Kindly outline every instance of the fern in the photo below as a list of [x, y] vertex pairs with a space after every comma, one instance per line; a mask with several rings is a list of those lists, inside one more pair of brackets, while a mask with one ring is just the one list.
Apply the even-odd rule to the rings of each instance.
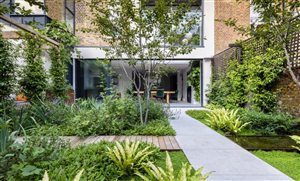
[[136, 173], [142, 180], [147, 181], [204, 181], [209, 177], [210, 173], [204, 174], [202, 174], [203, 170], [203, 167], [195, 171], [193, 171], [193, 169], [191, 165], [187, 163], [183, 164], [182, 163], [182, 167], [179, 172], [175, 177], [173, 165], [170, 157], [167, 151], [166, 153], [166, 169], [164, 170], [160, 167], [155, 166], [152, 162], [147, 162], [149, 163], [144, 164], [144, 169], [147, 174], [148, 175], [143, 175], [142, 173], [138, 172]]
[[129, 142], [127, 139], [122, 145], [120, 142], [116, 142], [116, 144], [113, 148], [107, 147], [109, 156], [120, 170], [120, 175], [130, 175], [138, 171], [142, 168], [144, 163], [148, 162], [148, 157], [154, 153], [156, 151], [150, 146], [145, 147], [147, 148], [143, 148], [140, 146], [140, 142]]
[[215, 129], [216, 130], [220, 130], [226, 133], [228, 133], [232, 135], [236, 135], [240, 132], [241, 132], [243, 128], [244, 128], [251, 123], [250, 122], [244, 123], [237, 117], [238, 109], [236, 110], [231, 110], [231, 111], [224, 108], [220, 108], [222, 109], [215, 109], [208, 114], [208, 119], [206, 120], [211, 128]]

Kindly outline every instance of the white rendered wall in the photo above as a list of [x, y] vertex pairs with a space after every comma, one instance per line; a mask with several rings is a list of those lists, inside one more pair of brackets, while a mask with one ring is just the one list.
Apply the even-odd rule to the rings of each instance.
[[203, 85], [202, 83], [203, 87], [203, 93], [202, 91], [203, 102], [203, 106], [207, 105], [208, 101], [208, 97], [206, 95], [209, 89], [210, 83], [211, 85], [212, 73], [212, 59], [210, 58], [205, 58], [203, 61]]

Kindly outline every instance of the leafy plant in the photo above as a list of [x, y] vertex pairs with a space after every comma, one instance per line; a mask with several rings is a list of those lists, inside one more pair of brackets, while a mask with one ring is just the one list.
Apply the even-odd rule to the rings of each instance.
[[57, 159], [61, 151], [67, 147], [66, 143], [56, 137], [50, 136], [46, 137], [42, 137], [38, 134], [34, 136], [26, 137], [24, 143], [20, 144], [21, 143], [15, 143], [11, 145], [5, 152], [1, 153], [0, 157], [1, 169], [0, 176], [8, 180], [12, 179], [25, 180], [35, 180], [33, 179], [42, 176], [43, 165], [47, 162]]
[[[300, 136], [297, 136], [295, 135], [290, 137], [294, 140], [295, 140], [295, 141], [299, 146], [300, 142]], [[295, 148], [300, 151], [300, 147], [298, 146], [292, 146]]]
[[264, 44], [264, 42], [252, 40], [241, 44], [243, 52], [241, 60], [229, 60], [228, 66], [225, 69], [225, 73], [223, 75], [219, 75], [218, 78], [213, 80], [208, 96], [210, 103], [224, 107], [228, 109], [234, 109], [247, 106], [247, 105], [255, 109], [266, 112], [274, 111], [277, 105], [276, 94], [272, 90], [272, 86], [284, 69], [283, 66], [284, 61], [283, 54], [277, 47], [271, 47], [265, 50], [264, 54], [259, 54], [257, 50], [257, 44], [259, 43]]
[[[83, 168], [79, 173], [78, 171], [78, 173], [73, 180], [74, 181], [80, 181], [81, 176], [84, 170]], [[49, 181], [50, 180], [48, 175], [47, 171], [45, 171], [42, 181]]]
[[249, 126], [250, 129], [255, 131], [259, 134], [264, 135], [289, 134], [291, 130], [291, 121], [292, 117], [290, 115], [282, 113], [275, 113], [277, 112], [271, 113], [265, 113], [258, 111], [246, 109], [240, 109], [239, 113], [238, 114], [240, 118], [241, 121], [245, 123], [248, 122], [252, 122]]
[[114, 143], [116, 144], [113, 148], [107, 147], [109, 156], [114, 162], [118, 167], [120, 170], [120, 175], [132, 175], [132, 174], [137, 172], [142, 169], [143, 164], [147, 162], [148, 161], [148, 157], [152, 155], [155, 151], [153, 147], [149, 146], [142, 148], [139, 141], [135, 142], [129, 142], [129, 140], [127, 140], [123, 143], [118, 142]]
[[155, 166], [152, 162], [147, 162], [149, 163], [144, 164], [144, 170], [146, 171], [147, 175], [145, 175], [139, 172], [136, 173], [139, 177], [145, 181], [184, 181], [182, 180], [191, 181], [203, 181], [207, 179], [211, 173], [203, 174], [202, 175], [203, 167], [202, 167], [195, 171], [194, 172], [192, 166], [186, 163], [181, 165], [182, 166], [177, 176], [175, 175], [174, 174], [174, 170], [172, 162], [168, 152], [166, 152], [166, 168], [165, 170], [160, 167]]
[[210, 127], [216, 130], [220, 130], [226, 133], [228, 133], [232, 135], [236, 135], [245, 127], [249, 124], [251, 123], [249, 122], [243, 123], [237, 116], [238, 110], [231, 110], [231, 111], [224, 108], [220, 109], [216, 109], [211, 111], [208, 115], [207, 121]]

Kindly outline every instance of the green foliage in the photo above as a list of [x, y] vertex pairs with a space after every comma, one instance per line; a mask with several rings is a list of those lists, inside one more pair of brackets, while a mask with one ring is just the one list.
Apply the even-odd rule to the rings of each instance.
[[65, 98], [67, 95], [68, 87], [68, 83], [66, 79], [67, 73], [68, 72], [67, 61], [69, 61], [71, 57], [64, 47], [60, 47], [58, 48], [54, 47], [52, 48], [51, 48], [49, 53], [51, 60], [51, 64], [50, 71], [51, 79], [52, 81], [50, 86], [51, 86], [50, 90], [54, 97]]
[[220, 109], [216, 109], [211, 111], [207, 116], [208, 116], [207, 121], [209, 126], [214, 129], [216, 130], [220, 130], [224, 132], [233, 135], [237, 135], [240, 131], [241, 133], [242, 129], [246, 127], [250, 122], [244, 122], [244, 123], [237, 117], [238, 110], [230, 110], [232, 111], [227, 110], [224, 108]]
[[140, 142], [129, 142], [129, 140], [126, 140], [126, 141], [122, 143], [118, 142], [114, 143], [117, 144], [112, 148], [107, 147], [109, 156], [114, 162], [116, 164], [120, 171], [120, 175], [132, 175], [137, 172], [141, 170], [144, 163], [145, 164], [148, 160], [149, 162], [148, 157], [152, 155], [157, 150], [153, 149], [150, 145], [144, 148], [140, 147]]
[[46, 36], [55, 40], [60, 43], [59, 47], [52, 47], [49, 52], [50, 57], [51, 61], [50, 73], [52, 82], [51, 87], [51, 91], [54, 97], [65, 98], [67, 93], [68, 85], [66, 78], [68, 70], [67, 64], [70, 63], [72, 50], [73, 46], [79, 41], [74, 34], [70, 30], [66, 24], [57, 21], [53, 21], [50, 23], [48, 23], [45, 29], [40, 31]]
[[25, 65], [23, 69], [22, 68], [22, 73], [20, 82], [21, 90], [29, 99], [31, 101], [41, 98], [42, 98], [47, 86], [47, 81], [46, 72], [43, 66], [45, 64], [44, 63], [42, 59], [42, 48], [43, 42], [40, 37], [33, 35], [25, 33], [24, 34], [24, 50], [23, 48], [24, 53]]
[[11, 43], [3, 38], [3, 37], [1, 29], [1, 25], [0, 28], [0, 75], [1, 79], [0, 86], [0, 98], [1, 102], [8, 98], [11, 93], [13, 92], [16, 81], [15, 76], [16, 78], [16, 67], [14, 54], [14, 50], [12, 47]]
[[200, 102], [200, 67], [195, 67], [189, 72], [188, 76], [188, 80], [189, 82], [193, 87], [195, 91], [195, 97], [196, 101]]
[[253, 110], [245, 109], [241, 109], [238, 114], [240, 118], [241, 121], [245, 123], [247, 122], [251, 122], [251, 123], [248, 128], [254, 131], [258, 133], [256, 134], [266, 135], [287, 134], [291, 131], [291, 121], [292, 117], [290, 115], [282, 113], [265, 113]]
[[261, 159], [265, 161], [282, 172], [289, 176], [293, 179], [296, 180], [300, 180], [300, 174], [299, 170], [300, 164], [300, 154], [296, 152], [292, 152], [274, 151], [254, 151], [253, 154]]
[[166, 168], [165, 170], [161, 168], [156, 166], [151, 162], [144, 164], [144, 168], [147, 174], [148, 175], [144, 175], [140, 173], [136, 173], [139, 177], [145, 181], [176, 181], [174, 180], [181, 181], [185, 180], [190, 181], [203, 181], [207, 179], [210, 174], [210, 173], [206, 174], [202, 174], [203, 168], [203, 167], [195, 171], [193, 170], [192, 166], [186, 163], [182, 164], [182, 166], [177, 176], [174, 174], [174, 170], [172, 162], [168, 152], [166, 152]]
[[7, 180], [15, 179], [16, 180], [34, 180], [38, 177], [42, 175], [43, 164], [44, 164], [50, 161], [58, 158], [58, 156], [63, 149], [66, 148], [66, 144], [62, 141], [56, 137], [51, 136], [46, 138], [47, 137], [41, 137], [38, 133], [34, 136], [26, 137], [25, 142], [21, 144], [17, 143], [11, 144], [5, 151], [0, 153], [0, 161], [1, 165], [0, 178]]
[[222, 106], [231, 109], [243, 107], [247, 104], [256, 109], [266, 112], [274, 111], [277, 105], [276, 95], [272, 91], [273, 84], [284, 69], [283, 67], [284, 59], [283, 53], [275, 47], [266, 49], [266, 51], [263, 55], [257, 53], [257, 49], [255, 47], [257, 46], [256, 41], [249, 41], [242, 44], [243, 48], [242, 62], [235, 60], [230, 61], [225, 74], [218, 79], [213, 81], [208, 96], [210, 100], [210, 103]]
[[[294, 140], [295, 140], [296, 144], [298, 144], [299, 146], [300, 142], [300, 136], [297, 136], [295, 135], [290, 137]], [[292, 146], [295, 148], [300, 151], [300, 147], [298, 146]]]
[[116, 180], [119, 176], [119, 169], [110, 158], [107, 154], [107, 147], [111, 147], [115, 144], [107, 142], [101, 142], [101, 143], [71, 148], [64, 150], [64, 152], [61, 152], [60, 157], [57, 159], [47, 163], [44, 168], [47, 168], [48, 173], [50, 178], [56, 178], [56, 175], [64, 175], [68, 176], [66, 180], [71, 180], [69, 179], [74, 178], [78, 170], [85, 169], [84, 173], [82, 176], [82, 180]]

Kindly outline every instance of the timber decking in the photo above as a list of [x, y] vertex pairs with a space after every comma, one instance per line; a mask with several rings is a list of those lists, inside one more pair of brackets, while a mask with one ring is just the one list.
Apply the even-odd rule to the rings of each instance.
[[63, 136], [62, 138], [67, 141], [69, 141], [72, 147], [77, 147], [75, 146], [97, 143], [101, 141], [107, 141], [111, 142], [116, 141], [123, 141], [127, 140], [132, 141], [137, 141], [151, 143], [155, 145], [161, 149], [161, 150], [168, 151], [174, 151], [181, 150], [181, 149], [174, 136], [91, 136], [84, 138], [80, 138], [76, 136]]
[[[151, 143], [155, 145], [161, 149], [159, 150], [166, 151], [176, 151], [181, 150], [181, 149], [174, 136], [91, 136], [83, 138], [81, 138], [77, 136], [62, 136], [61, 138], [65, 140], [70, 142], [71, 147], [76, 147], [76, 146], [92, 144], [101, 142], [102, 141], [107, 141], [111, 142], [116, 141], [123, 141], [127, 140], [132, 141], [137, 141]], [[17, 142], [23, 142], [23, 138], [19, 137], [18, 139], [17, 137]]]

